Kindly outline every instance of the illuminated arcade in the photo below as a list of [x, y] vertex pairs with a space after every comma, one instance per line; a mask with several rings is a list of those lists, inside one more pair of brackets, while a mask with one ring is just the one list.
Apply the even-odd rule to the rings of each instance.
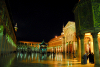
[[46, 49], [45, 49], [47, 52], [47, 46], [48, 43], [44, 43], [44, 41], [42, 42], [38, 42], [26, 41], [19, 41], [17, 44], [17, 51], [20, 52], [31, 52], [40, 53], [40, 49], [42, 49], [41, 44], [42, 44], [46, 45], [46, 46], [44, 46]]
[[12, 20], [10, 15], [8, 11], [8, 7], [6, 6], [5, 2], [4, 2], [0, 0], [0, 56], [3, 55], [9, 54], [10, 53], [16, 51], [16, 40], [17, 42], [15, 32]]

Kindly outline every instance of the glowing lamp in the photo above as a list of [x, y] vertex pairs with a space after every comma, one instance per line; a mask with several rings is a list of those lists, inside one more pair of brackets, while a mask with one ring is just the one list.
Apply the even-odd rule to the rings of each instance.
[[57, 38], [57, 36], [54, 37]]

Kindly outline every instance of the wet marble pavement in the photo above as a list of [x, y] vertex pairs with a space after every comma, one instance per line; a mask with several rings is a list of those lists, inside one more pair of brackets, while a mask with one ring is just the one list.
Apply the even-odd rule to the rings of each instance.
[[6, 56], [1, 56], [0, 59], [0, 67], [100, 67], [98, 66], [94, 66], [94, 64], [89, 63], [85, 64], [81, 64], [81, 62], [78, 62], [76, 57], [75, 59], [73, 56], [73, 54], [68, 55], [70, 54], [55, 53], [57, 54], [49, 53], [51, 54], [46, 54], [32, 53], [12, 53], [14, 54], [10, 54]]

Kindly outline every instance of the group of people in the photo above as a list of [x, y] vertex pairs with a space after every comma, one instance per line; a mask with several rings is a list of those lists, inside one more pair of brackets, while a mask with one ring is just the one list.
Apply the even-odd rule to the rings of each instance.
[[89, 57], [89, 63], [94, 63], [94, 54], [90, 52], [88, 56], [87, 55], [87, 60]]
[[82, 63], [87, 64], [87, 60], [89, 57], [89, 63], [94, 63], [94, 54], [90, 52], [89, 54], [88, 54], [87, 50], [86, 52], [83, 56], [82, 59], [84, 59], [84, 62]]

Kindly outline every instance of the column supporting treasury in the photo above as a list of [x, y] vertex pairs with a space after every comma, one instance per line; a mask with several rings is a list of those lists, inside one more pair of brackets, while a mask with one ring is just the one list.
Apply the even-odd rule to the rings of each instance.
[[84, 59], [82, 58], [85, 53], [84, 41], [84, 34], [82, 34], [80, 35], [81, 45], [81, 64], [84, 64]]
[[79, 63], [81, 60], [81, 51], [79, 41], [79, 36], [77, 36], [77, 55]]
[[97, 37], [98, 39], [98, 32], [94, 32], [96, 33], [92, 33], [93, 38], [93, 42], [94, 52], [94, 62], [96, 65], [99, 64], [99, 50], [98, 41]]

